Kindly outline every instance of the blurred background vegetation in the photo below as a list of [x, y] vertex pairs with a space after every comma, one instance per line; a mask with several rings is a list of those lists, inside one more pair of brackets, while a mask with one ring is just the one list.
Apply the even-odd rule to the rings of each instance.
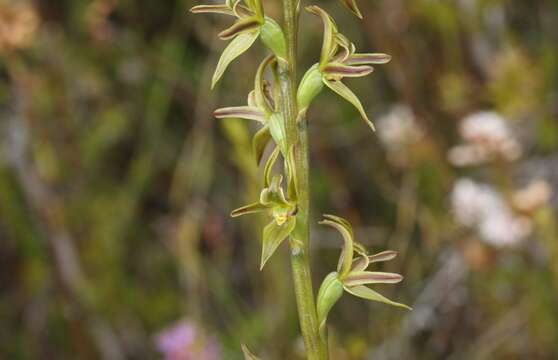
[[[233, 119], [216, 121], [211, 112], [218, 106], [243, 104], [256, 67], [265, 52], [259, 45], [235, 62], [216, 91], [209, 91], [209, 80], [223, 45], [214, 35], [228, 23], [228, 18], [190, 15], [186, 10], [199, 3], [188, 0], [0, 0], [0, 359], [240, 359], [241, 342], [266, 359], [299, 359], [303, 353], [285, 248], [278, 252], [263, 272], [258, 271], [261, 223], [251, 217], [233, 221], [228, 212], [257, 197], [259, 174], [250, 148], [251, 124]], [[390, 298], [414, 306], [412, 313], [345, 296], [330, 314], [333, 359], [558, 359], [558, 234], [555, 190], [558, 183], [558, 2], [554, 0], [360, 0], [365, 22], [358, 22], [336, 1], [318, 2], [335, 16], [341, 31], [354, 40], [359, 49], [392, 54], [392, 63], [377, 67], [373, 76], [350, 82], [379, 126], [373, 135], [350, 106], [324, 90], [310, 111], [313, 219], [313, 255], [315, 286], [334, 268], [341, 241], [336, 233], [317, 226], [321, 212], [341, 214], [355, 224], [358, 239], [372, 251], [399, 250], [399, 259], [377, 268], [406, 275], [403, 284], [379, 289]], [[302, 14], [301, 63], [306, 67], [317, 61], [321, 39], [321, 23], [309, 14]], [[280, 13], [280, 1], [265, 0], [266, 11], [276, 18]]]

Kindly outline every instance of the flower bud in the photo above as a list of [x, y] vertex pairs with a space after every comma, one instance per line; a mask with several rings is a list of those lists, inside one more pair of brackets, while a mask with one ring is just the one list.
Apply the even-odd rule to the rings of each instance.
[[281, 59], [286, 59], [286, 42], [285, 37], [282, 30], [280, 26], [277, 22], [270, 18], [266, 17], [264, 22], [260, 29], [260, 33], [261, 39], [266, 46], [272, 51], [275, 56]]
[[339, 274], [337, 272], [333, 272], [328, 274], [322, 283], [319, 290], [317, 300], [317, 313], [321, 336], [325, 336], [327, 316], [329, 312], [342, 295], [344, 290], [342, 282], [338, 278]]
[[319, 71], [318, 64], [315, 64], [307, 71], [302, 79], [297, 92], [297, 101], [299, 110], [303, 110], [307, 109], [315, 97], [320, 93], [324, 86], [321, 72]]

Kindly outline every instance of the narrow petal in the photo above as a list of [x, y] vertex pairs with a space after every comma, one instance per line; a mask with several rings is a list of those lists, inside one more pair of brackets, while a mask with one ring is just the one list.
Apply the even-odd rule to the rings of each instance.
[[232, 211], [230, 215], [232, 217], [237, 217], [248, 214], [260, 212], [267, 210], [267, 207], [258, 202], [257, 203], [253, 203], [239, 208]]
[[347, 229], [347, 231], [352, 235], [350, 236], [354, 237], [354, 234], [352, 226], [350, 223], [350, 222], [343, 218], [335, 215], [329, 214], [324, 214], [323, 216], [327, 219], [334, 221], [340, 224]]
[[270, 155], [265, 165], [263, 174], [264, 178], [264, 187], [268, 188], [269, 187], [270, 187], [271, 182], [271, 178], [273, 167], [276, 162], [277, 159], [280, 152], [280, 151], [279, 147], [276, 147]]
[[260, 162], [266, 147], [271, 137], [270, 131], [268, 126], [265, 126], [257, 132], [254, 136], [252, 143], [253, 152], [254, 152], [257, 164], [261, 163]]
[[352, 264], [351, 271], [351, 272], [355, 272], [364, 271], [369, 265], [370, 264], [369, 257], [365, 256], [360, 256], [354, 260]]
[[190, 9], [191, 12], [196, 14], [201, 13], [215, 13], [228, 15], [235, 16], [231, 8], [226, 5], [197, 5], [199, 6], [195, 6]]
[[353, 286], [370, 284], [381, 283], [385, 283], [392, 284], [401, 282], [403, 278], [400, 274], [385, 272], [380, 272], [360, 271], [358, 272], [352, 272], [343, 279], [343, 283], [347, 286]]
[[412, 308], [404, 304], [395, 302], [389, 299], [369, 288], [363, 285], [353, 286], [355, 287], [344, 286], [345, 290], [355, 296], [369, 300], [374, 301], [385, 303], [393, 306], [400, 307], [410, 310], [412, 310]]
[[212, 84], [211, 88], [214, 88], [215, 84], [219, 81], [223, 74], [226, 70], [230, 63], [247, 50], [248, 50], [258, 37], [258, 30], [253, 32], [243, 33], [234, 38], [231, 42], [225, 49], [222, 54], [217, 65], [215, 72], [212, 79]]
[[275, 221], [270, 222], [264, 229], [263, 234], [262, 255], [261, 260], [260, 271], [264, 267], [266, 263], [276, 250], [281, 243], [286, 239], [293, 230], [295, 226], [296, 222], [296, 218], [291, 216], [292, 217], [287, 218], [286, 222], [279, 226]]
[[341, 234], [344, 240], [344, 245], [340, 257], [337, 269], [341, 277], [345, 276], [350, 272], [353, 259], [353, 235], [352, 228], [346, 220], [336, 216], [327, 214], [323, 216], [326, 218], [318, 223], [330, 226], [338, 230]]
[[335, 40], [335, 33], [337, 33], [337, 27], [334, 21], [328, 13], [324, 10], [319, 7], [314, 5], [306, 7], [306, 10], [311, 13], [320, 17], [323, 23], [323, 41], [320, 59], [320, 67], [324, 66], [329, 62], [331, 54], [334, 54], [336, 51], [337, 44]]
[[[335, 40], [339, 46], [341, 46], [343, 51], [339, 52], [335, 57], [336, 61], [343, 62], [349, 57], [354, 54], [355, 50], [355, 45], [344, 35], [340, 33], [335, 34]], [[332, 54], [332, 56], [334, 55], [336, 54]]]
[[352, 272], [364, 271], [368, 267], [370, 263], [388, 261], [393, 259], [399, 254], [395, 251], [388, 250], [372, 255], [360, 254], [363, 256], [360, 256], [353, 262], [352, 267]]
[[369, 256], [368, 259], [371, 263], [388, 261], [394, 259], [399, 254], [395, 251], [388, 250], [372, 255]]
[[336, 53], [335, 56], [331, 57], [330, 62], [334, 62], [345, 63], [346, 61], [350, 56], [349, 50], [346, 48], [341, 48], [341, 50]]
[[232, 6], [232, 10], [235, 15], [240, 18], [245, 17], [251, 16], [255, 15], [255, 11], [250, 8], [251, 5], [247, 4], [247, 6], [242, 5], [242, 0], [237, 0]]
[[237, 118], [253, 120], [263, 123], [265, 123], [265, 115], [260, 109], [252, 107], [246, 106], [240, 106], [238, 107], [227, 107], [218, 109], [214, 111], [214, 116], [219, 119], [224, 118]]
[[381, 53], [365, 53], [363, 54], [351, 54], [345, 62], [345, 64], [350, 65], [376, 64], [386, 64], [391, 60], [391, 56], [387, 54]]
[[247, 17], [237, 21], [231, 26], [218, 34], [219, 38], [224, 40], [228, 40], [238, 35], [246, 32], [250, 32], [259, 28], [260, 24], [254, 17]]
[[363, 17], [357, 5], [355, 0], [342, 0], [342, 3], [356, 16], [361, 19], [363, 19]]
[[261, 360], [261, 359], [252, 353], [245, 344], [242, 344], [241, 346], [244, 357], [244, 360]]
[[272, 110], [266, 98], [266, 87], [264, 77], [265, 71], [269, 65], [275, 61], [275, 57], [273, 55], [269, 55], [261, 62], [256, 72], [254, 83], [255, 99], [256, 104], [261, 108], [268, 114], [272, 112]]
[[322, 72], [328, 76], [331, 76], [335, 78], [352, 77], [362, 77], [368, 75], [374, 71], [373, 67], [365, 65], [363, 66], [350, 66], [339, 63], [328, 63], [324, 68]]
[[360, 255], [361, 256], [368, 256], [368, 252], [366, 248], [361, 244], [355, 241], [353, 245], [354, 247], [354, 251]]
[[362, 117], [367, 123], [373, 131], [375, 131], [375, 127], [366, 114], [362, 105], [360, 101], [356, 95], [345, 85], [339, 81], [329, 81], [324, 78], [324, 82], [326, 86], [349, 102], [358, 110]]

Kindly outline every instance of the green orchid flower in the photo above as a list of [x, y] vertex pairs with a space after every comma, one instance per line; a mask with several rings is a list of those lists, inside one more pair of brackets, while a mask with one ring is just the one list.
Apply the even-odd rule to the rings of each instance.
[[218, 36], [224, 40], [232, 40], [229, 45], [225, 48], [219, 60], [215, 71], [212, 80], [211, 88], [213, 88], [223, 75], [230, 63], [250, 48], [259, 36], [264, 44], [280, 59], [284, 59], [286, 55], [286, 44], [284, 35], [282, 29], [276, 21], [264, 15], [263, 6], [261, 0], [226, 0], [224, 4], [218, 5], [202, 5], [194, 6], [190, 11], [194, 13], [213, 13], [233, 16], [237, 18], [233, 25], [219, 33]]
[[291, 234], [295, 227], [296, 223], [296, 215], [297, 209], [296, 200], [289, 200], [285, 195], [281, 183], [283, 178], [282, 175], [277, 175], [271, 176], [271, 171], [276, 160], [279, 154], [279, 148], [276, 148], [269, 157], [264, 170], [264, 177], [265, 187], [261, 192], [259, 201], [239, 208], [231, 212], [231, 217], [236, 217], [247, 214], [263, 212], [267, 212], [272, 218], [271, 222], [264, 227], [263, 234], [262, 253], [261, 257], [260, 270], [264, 267], [267, 262], [282, 242]]
[[399, 273], [365, 271], [371, 263], [393, 260], [398, 254], [393, 251], [384, 251], [370, 256], [363, 246], [355, 242], [352, 227], [348, 221], [340, 217], [326, 214], [320, 224], [328, 225], [338, 230], [344, 239], [344, 243], [336, 271], [329, 274], [322, 283], [318, 293], [317, 304], [318, 319], [320, 326], [320, 332], [325, 336], [327, 316], [333, 306], [339, 299], [345, 291], [355, 296], [369, 300], [376, 301], [411, 310], [407, 305], [395, 302], [364, 285], [383, 283], [388, 284], [398, 283], [404, 279]]
[[324, 30], [323, 43], [319, 62], [311, 67], [306, 73], [301, 81], [297, 94], [297, 100], [300, 111], [306, 111], [312, 101], [321, 91], [325, 85], [353, 105], [370, 127], [374, 130], [374, 125], [367, 115], [359, 99], [342, 81], [344, 77], [363, 77], [373, 72], [372, 64], [384, 64], [390, 61], [391, 56], [381, 53], [356, 53], [355, 45], [348, 40], [345, 36], [338, 31], [336, 23], [330, 15], [318, 6], [308, 6], [306, 10], [322, 19]]
[[264, 78], [264, 73], [267, 68], [276, 64], [276, 56], [270, 55], [263, 60], [256, 72], [254, 90], [249, 93], [246, 106], [227, 107], [218, 109], [214, 111], [215, 118], [238, 118], [252, 120], [259, 122], [263, 127], [255, 134], [253, 141], [253, 147], [257, 163], [261, 161], [265, 147], [272, 138], [279, 148], [285, 159], [288, 157], [285, 122], [281, 114], [276, 107], [275, 97], [273, 94], [272, 87]]

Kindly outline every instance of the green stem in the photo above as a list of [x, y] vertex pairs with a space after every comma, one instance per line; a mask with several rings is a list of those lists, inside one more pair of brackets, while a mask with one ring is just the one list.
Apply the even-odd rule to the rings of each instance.
[[279, 78], [281, 90], [281, 111], [286, 122], [287, 141], [289, 146], [294, 146], [294, 162], [296, 177], [296, 185], [298, 192], [298, 201], [297, 224], [292, 234], [290, 243], [291, 249], [291, 260], [293, 279], [298, 311], [300, 326], [306, 349], [307, 358], [311, 360], [324, 360], [328, 358], [327, 345], [320, 338], [311, 274], [309, 252], [309, 160], [307, 126], [306, 119], [298, 119], [298, 112], [296, 100], [296, 70], [298, 19], [298, 0], [283, 0], [284, 20], [284, 28], [287, 46], [287, 56], [286, 63], [281, 63], [279, 67]]

